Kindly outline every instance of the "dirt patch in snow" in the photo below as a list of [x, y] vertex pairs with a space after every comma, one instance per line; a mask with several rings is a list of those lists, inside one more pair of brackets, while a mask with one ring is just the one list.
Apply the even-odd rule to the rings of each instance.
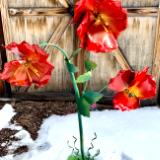
[[4, 156], [8, 154], [11, 154], [15, 151], [7, 149], [10, 147], [8, 146], [11, 146], [13, 142], [18, 141], [20, 140], [14, 136], [18, 131], [16, 130], [12, 130], [7, 128], [3, 128], [5, 129], [0, 130], [0, 157], [3, 156]]

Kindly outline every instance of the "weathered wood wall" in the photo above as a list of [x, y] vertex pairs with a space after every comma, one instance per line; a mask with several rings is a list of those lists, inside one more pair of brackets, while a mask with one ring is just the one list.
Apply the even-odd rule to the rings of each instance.
[[[124, 60], [116, 51], [115, 55], [110, 53], [106, 54], [91, 54], [91, 59], [95, 61], [99, 65], [93, 74], [93, 78], [88, 87], [98, 90], [112, 77], [115, 76], [119, 69], [124, 68], [128, 68], [128, 64], [131, 66], [132, 69], [141, 69], [145, 66], [150, 66], [150, 72], [159, 80], [158, 66], [160, 57], [159, 49], [157, 50], [160, 41], [159, 36], [159, 20], [158, 15], [160, 14], [159, 7], [159, 0], [123, 0], [122, 2], [124, 7], [128, 8], [129, 14], [129, 21], [128, 28], [123, 32], [119, 38], [119, 43], [120, 49], [124, 55], [128, 63], [127, 64]], [[31, 43], [38, 43], [42, 41], [48, 41], [56, 43], [71, 53], [76, 44], [74, 30], [73, 26], [68, 27], [65, 31], [66, 25], [70, 22], [70, 18], [64, 10], [61, 10], [62, 5], [58, 2], [61, 0], [7, 0], [0, 0], [1, 4], [1, 11], [4, 16], [8, 16], [8, 18], [4, 19], [2, 14], [2, 21], [4, 25], [4, 33], [6, 40], [6, 44], [10, 41], [14, 41], [19, 42], [25, 40]], [[49, 60], [55, 65], [55, 69], [53, 72], [52, 79], [49, 84], [45, 87], [38, 90], [43, 91], [70, 91], [71, 87], [70, 82], [69, 84], [68, 76], [64, 68], [63, 56], [56, 51], [49, 47], [45, 48], [50, 54]], [[83, 72], [84, 68], [81, 63], [86, 56], [82, 53], [75, 61]], [[107, 90], [107, 94], [111, 95], [111, 92]], [[56, 7], [59, 8], [55, 14]], [[8, 12], [4, 12], [6, 8]], [[30, 91], [34, 91], [33, 87]], [[9, 59], [13, 57], [8, 56]], [[118, 58], [119, 55], [122, 58]], [[61, 36], [62, 32], [64, 34]]]

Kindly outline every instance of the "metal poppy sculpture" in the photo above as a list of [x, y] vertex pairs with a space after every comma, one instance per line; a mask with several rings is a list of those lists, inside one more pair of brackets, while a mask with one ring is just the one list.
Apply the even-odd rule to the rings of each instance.
[[116, 92], [117, 92], [113, 99], [114, 107], [114, 108], [121, 109], [122, 111], [126, 110], [130, 110], [138, 108], [140, 104], [140, 100], [151, 98], [153, 98], [156, 94], [156, 83], [152, 76], [153, 75], [147, 74], [148, 68], [148, 66], [141, 71], [133, 72], [135, 71], [127, 70], [121, 70], [116, 77], [111, 79], [108, 85], [109, 88]]
[[53, 68], [54, 68], [52, 64], [47, 61], [48, 55], [48, 54], [43, 51], [38, 45], [31, 45], [24, 41], [19, 44], [15, 43], [14, 42], [6, 46], [6, 49], [10, 51], [18, 57], [20, 57], [16, 60], [14, 60], [9, 62], [5, 64], [3, 72], [0, 74], [0, 78], [3, 80], [5, 80], [11, 84], [15, 86], [30, 86], [33, 84], [34, 84], [39, 87], [41, 87], [47, 84], [50, 79]]
[[78, 23], [77, 34], [80, 39], [82, 48], [87, 48], [87, 50], [96, 52], [108, 52], [112, 51], [118, 47], [117, 40], [118, 36], [122, 30], [123, 31], [127, 26], [127, 14], [126, 10], [122, 8], [120, 0], [78, 0], [75, 6], [74, 23]]
[[[72, 10], [74, 10], [73, 22], [77, 24], [77, 34], [80, 40], [80, 47], [95, 53], [104, 53], [112, 51], [118, 47], [117, 39], [119, 34], [127, 27], [127, 14], [126, 10], [122, 8], [120, 0], [78, 0]], [[17, 59], [6, 63], [4, 69], [0, 75], [0, 78], [7, 81], [14, 86], [30, 86], [34, 84], [39, 87], [46, 85], [51, 77], [51, 73], [54, 67], [54, 66], [47, 61], [48, 55], [37, 45], [31, 45], [24, 41], [20, 44], [12, 43], [6, 46], [7, 49], [16, 55]], [[42, 48], [43, 46], [50, 45], [59, 51], [64, 57], [65, 65], [70, 77], [75, 92], [75, 96], [77, 107], [78, 122], [80, 139], [80, 148], [72, 147], [73, 151], [71, 155], [66, 160], [95, 160], [99, 154], [99, 150], [93, 156], [88, 151], [94, 147], [91, 141], [91, 146], [86, 152], [84, 148], [84, 141], [82, 116], [90, 117], [90, 108], [96, 104], [103, 96], [101, 92], [96, 92], [92, 90], [88, 90], [86, 85], [87, 85], [92, 76], [92, 71], [98, 66], [92, 61], [87, 59], [84, 63], [86, 71], [81, 75], [76, 78], [75, 74], [78, 70], [77, 66], [74, 65], [73, 60], [74, 56], [79, 53], [80, 49], [74, 50], [70, 57], [68, 53], [55, 44], [48, 44], [46, 41], [40, 44]], [[108, 85], [110, 89], [117, 92], [113, 100], [114, 107], [123, 110], [129, 110], [139, 108], [140, 100], [153, 97], [156, 95], [156, 82], [150, 74], [147, 74], [148, 68], [145, 68], [141, 71], [121, 70], [116, 77], [111, 79]], [[83, 91], [81, 94], [78, 85], [80, 83], [85, 85]], [[77, 140], [75, 137], [75, 143]], [[73, 152], [75, 148], [76, 152]]]

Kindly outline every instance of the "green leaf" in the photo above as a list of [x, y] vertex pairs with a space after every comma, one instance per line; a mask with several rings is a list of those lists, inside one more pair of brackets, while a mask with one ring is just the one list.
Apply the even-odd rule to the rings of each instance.
[[72, 52], [72, 54], [69, 59], [71, 59], [78, 55], [81, 50], [81, 48], [80, 48], [76, 49], [76, 50]]
[[93, 104], [99, 101], [103, 96], [104, 95], [98, 92], [90, 91], [86, 91], [83, 95], [83, 96], [88, 102], [89, 103], [92, 105]]
[[82, 96], [79, 101], [78, 106], [79, 110], [81, 115], [88, 117], [90, 117], [90, 110], [91, 104]]
[[81, 97], [78, 103], [78, 108], [80, 112], [81, 115], [88, 117], [90, 117], [90, 107], [95, 103], [99, 101], [103, 96], [101, 93], [92, 91], [86, 91]]
[[77, 67], [72, 63], [68, 61], [66, 62], [68, 70], [68, 71], [74, 73], [78, 72], [79, 68], [78, 70], [78, 67]]
[[82, 83], [86, 82], [90, 80], [92, 75], [90, 71], [88, 72], [87, 72], [79, 76], [76, 80], [77, 83]]
[[98, 65], [94, 62], [90, 60], [86, 60], [85, 63], [85, 67], [87, 71], [89, 71], [94, 70], [97, 66]]

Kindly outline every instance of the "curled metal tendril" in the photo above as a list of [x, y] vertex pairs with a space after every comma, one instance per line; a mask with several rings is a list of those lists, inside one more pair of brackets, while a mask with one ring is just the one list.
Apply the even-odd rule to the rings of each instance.
[[92, 157], [90, 158], [94, 160], [94, 158], [98, 156], [100, 154], [100, 150], [97, 150], [95, 154], [91, 157], [90, 151], [94, 149], [94, 145], [93, 142], [97, 139], [97, 135], [98, 134], [94, 133], [94, 136], [92, 140], [91, 141], [90, 145], [91, 145], [88, 149], [88, 153], [87, 154], [89, 158]]
[[74, 135], [73, 137], [74, 141], [74, 146], [71, 146], [69, 143], [69, 141], [67, 141], [68, 147], [72, 149], [72, 154], [78, 156], [79, 154], [79, 150], [76, 146], [77, 139]]
[[[87, 154], [87, 158], [86, 156], [87, 160], [95, 160], [96, 157], [100, 154], [100, 150], [99, 149], [95, 151], [97, 152], [92, 156], [90, 152], [92, 150], [95, 148], [94, 145], [93, 141], [94, 142], [97, 138], [97, 134], [95, 133], [94, 133], [94, 136], [91, 140], [90, 147], [88, 149]], [[81, 160], [79, 156], [80, 156], [79, 152], [80, 154], [80, 150], [76, 147], [77, 139], [74, 135], [73, 137], [74, 141], [73, 145], [75, 146], [71, 146], [69, 143], [69, 141], [67, 141], [68, 147], [72, 149], [72, 155], [73, 155], [77, 156], [78, 160]]]
[[74, 135], [73, 137], [75, 141], [74, 142], [74, 147], [76, 151], [76, 153], [74, 154], [78, 155], [79, 154], [79, 150], [76, 146], [77, 139]]
[[88, 155], [90, 155], [90, 152], [93, 148], [94, 150], [93, 140], [94, 142], [97, 138], [97, 134], [95, 133], [94, 132], [94, 137], [95, 138], [91, 139], [91, 143], [89, 144], [92, 146], [88, 148]]
[[69, 143], [69, 141], [67, 141], [67, 143], [68, 147], [72, 149], [72, 155], [74, 152], [74, 147], [72, 147]]

